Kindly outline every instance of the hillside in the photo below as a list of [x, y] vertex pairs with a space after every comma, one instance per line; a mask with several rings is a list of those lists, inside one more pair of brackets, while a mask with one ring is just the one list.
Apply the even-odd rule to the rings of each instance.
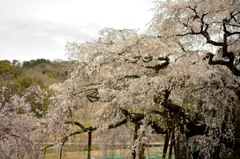
[[62, 82], [66, 79], [68, 75], [68, 71], [71, 66], [72, 62], [68, 61], [51, 61], [44, 59], [36, 59], [38, 60], [33, 60], [21, 62], [14, 60], [11, 62], [7, 60], [1, 60], [0, 63], [0, 85], [2, 86], [6, 86], [9, 88], [11, 88], [12, 94], [19, 94], [24, 91], [28, 87], [33, 85], [48, 86], [54, 83], [57, 83]]

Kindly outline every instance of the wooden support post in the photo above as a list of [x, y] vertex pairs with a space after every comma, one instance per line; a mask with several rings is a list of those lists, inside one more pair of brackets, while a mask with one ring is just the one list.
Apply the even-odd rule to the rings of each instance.
[[88, 154], [87, 159], [91, 159], [91, 148], [92, 144], [91, 146], [92, 135], [92, 131], [89, 131], [88, 134]]
[[171, 159], [172, 157], [172, 150], [174, 146], [175, 142], [175, 139], [174, 130], [171, 135], [171, 140], [169, 152], [169, 156], [168, 159]]
[[179, 132], [178, 133], [179, 129], [179, 121], [180, 120], [176, 119], [176, 124], [177, 130], [175, 135], [176, 135], [175, 151], [175, 159], [180, 159], [180, 145]]
[[[134, 136], [133, 140], [133, 144], [135, 144], [136, 139], [137, 141], [138, 135], [138, 131], [140, 127], [140, 125], [137, 121], [135, 124]], [[134, 146], [134, 150], [132, 152], [132, 159], [136, 159], [137, 155], [137, 153], [135, 148]]]
[[167, 152], [170, 135], [170, 134], [169, 130], [166, 134], [165, 139], [163, 151], [163, 159], [165, 159]]

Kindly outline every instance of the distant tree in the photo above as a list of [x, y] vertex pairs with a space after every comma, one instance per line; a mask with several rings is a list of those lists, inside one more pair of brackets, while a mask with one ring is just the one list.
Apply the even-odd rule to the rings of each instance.
[[1, 64], [0, 67], [1, 65], [0, 70], [1, 73], [6, 71], [10, 71], [12, 67], [11, 68], [11, 64], [10, 61], [6, 60], [1, 60], [0, 63]]
[[9, 80], [10, 79], [16, 78], [19, 73], [19, 68], [15, 67], [17, 66], [12, 65], [10, 61], [6, 60], [1, 60], [0, 63], [0, 76], [1, 74], [4, 78]]
[[0, 89], [1, 96], [0, 97], [0, 154], [0, 158], [7, 159], [5, 158], [11, 159], [34, 158], [38, 159], [42, 158], [41, 152], [38, 147], [33, 140], [36, 136], [37, 128], [38, 130], [39, 123], [34, 115], [30, 110], [30, 106], [25, 100], [25, 95], [21, 96], [13, 95], [9, 94], [9, 90], [6, 86], [1, 86]]
[[22, 64], [21, 61], [17, 60], [13, 60], [12, 63], [12, 65], [17, 67], [21, 67]]
[[37, 116], [35, 117], [42, 118], [44, 116], [48, 108], [48, 103], [50, 96], [49, 91], [48, 93], [47, 88], [44, 88], [38, 85], [34, 85], [29, 87], [25, 90], [25, 100], [30, 104], [31, 108], [31, 112], [32, 112]]
[[27, 68], [36, 66], [42, 64], [51, 64], [51, 61], [50, 60], [42, 59], [38, 59], [36, 60], [24, 61], [22, 67], [26, 68], [25, 67]]

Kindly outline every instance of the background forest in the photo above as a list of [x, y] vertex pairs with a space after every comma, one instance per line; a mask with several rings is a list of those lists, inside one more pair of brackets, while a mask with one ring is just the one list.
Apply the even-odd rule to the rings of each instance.
[[[11, 61], [5, 60], [1, 60], [0, 63], [0, 85], [6, 87], [10, 90], [9, 91], [4, 98], [8, 98], [13, 95], [17, 95], [21, 96], [22, 95], [32, 87], [37, 86], [41, 87], [42, 89], [47, 90], [49, 85], [56, 83], [62, 82], [67, 79], [68, 75], [68, 71], [71, 67], [72, 62], [66, 61], [52, 61], [44, 59], [35, 59], [37, 60], [25, 61], [21, 62], [16, 60]], [[37, 103], [34, 99], [30, 97], [29, 99], [28, 99], [31, 104], [31, 107], [32, 111], [37, 111], [35, 110], [40, 109], [46, 111], [47, 109], [48, 102], [47, 101], [47, 97], [44, 104]]]
[[[161, 155], [154, 158], [197, 159], [240, 159], [240, 77], [240, 1], [232, 0], [172, 0], [168, 1], [155, 1], [154, 16], [146, 32], [140, 33], [133, 29], [124, 29], [104, 28], [100, 30], [98, 39], [83, 43], [73, 42], [67, 43], [66, 48], [69, 58], [72, 62], [72, 67], [67, 71], [70, 62], [52, 62], [42, 59], [25, 62], [20, 64], [16, 61], [1, 61], [0, 73], [2, 82], [0, 104], [0, 158], [40, 158], [46, 158], [48, 153], [52, 151], [56, 152], [56, 158], [65, 158], [68, 150], [67, 145], [74, 141], [85, 145], [84, 149], [78, 149], [81, 153], [85, 152], [88, 159], [96, 157], [106, 157], [106, 153], [95, 157], [91, 150], [99, 149], [105, 152], [115, 143], [125, 143], [124, 158], [139, 159], [152, 158], [146, 154], [150, 142], [161, 142]], [[85, 141], [78, 140], [80, 135], [85, 135]]]

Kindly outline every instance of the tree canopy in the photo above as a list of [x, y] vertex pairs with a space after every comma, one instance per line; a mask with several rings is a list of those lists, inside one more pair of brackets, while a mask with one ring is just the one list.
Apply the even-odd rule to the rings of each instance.
[[[68, 78], [62, 83], [53, 84], [49, 88], [52, 95], [50, 99], [48, 112], [39, 118], [32, 118], [41, 123], [41, 136], [52, 134], [64, 134], [63, 139], [42, 149], [45, 149], [58, 144], [61, 159], [64, 144], [72, 136], [83, 133], [88, 133], [88, 158], [90, 158], [92, 132], [95, 131], [112, 133], [102, 143], [114, 137], [122, 140], [121, 135], [125, 135], [124, 140], [130, 142], [129, 158], [143, 159], [147, 141], [153, 133], [164, 135], [163, 157], [165, 158], [168, 151], [170, 158], [174, 152], [175, 159], [202, 159], [207, 158], [218, 159], [222, 158], [231, 159], [240, 157], [240, 135], [239, 131], [240, 117], [240, 78], [239, 62], [240, 22], [240, 1], [234, 0], [219, 0], [215, 1], [207, 0], [172, 0], [168, 1], [155, 1], [155, 14], [147, 32], [140, 34], [135, 30], [129, 29], [122, 29], [104, 28], [99, 33], [99, 39], [84, 43], [72, 42], [67, 44], [67, 50], [70, 58], [75, 62]], [[0, 107], [0, 115], [4, 113], [10, 102], [4, 102]], [[14, 118], [18, 119], [29, 113], [23, 108], [23, 112], [17, 112]], [[44, 92], [35, 87], [35, 93], [26, 93], [35, 97]], [[49, 62], [40, 60], [26, 63], [26, 68], [36, 63]], [[9, 121], [13, 114], [11, 112], [3, 119]], [[15, 128], [10, 126], [2, 124], [1, 127], [8, 127]], [[15, 142], [9, 142], [10, 147]], [[3, 148], [0, 143], [0, 153]], [[85, 117], [90, 120], [86, 123]], [[24, 108], [26, 105], [18, 105]], [[16, 102], [12, 104], [17, 107]], [[32, 92], [31, 88], [27, 92]], [[5, 141], [0, 138], [0, 142]]]
[[223, 65], [227, 67], [232, 71], [235, 76], [240, 76], [239, 65], [239, 47], [240, 43], [239, 39], [240, 33], [239, 17], [240, 13], [240, 2], [235, 0], [229, 0], [225, 1], [221, 0], [216, 1], [206, 0], [200, 0], [194, 1], [188, 0], [180, 1], [175, 1], [158, 1], [155, 10], [156, 10], [155, 15], [152, 21], [152, 26], [150, 27], [153, 33], [154, 34], [162, 38], [171, 42], [178, 43], [182, 47], [183, 51], [188, 50], [199, 50], [203, 51], [208, 52], [207, 58], [209, 58], [209, 64], [216, 65]]
[[[85, 43], [72, 43], [68, 45], [69, 54], [74, 58], [79, 58], [75, 68], [71, 73], [70, 78], [62, 84], [50, 86], [55, 94], [52, 98], [52, 102], [53, 106], [50, 111], [50, 117], [52, 121], [56, 121], [64, 126], [66, 121], [75, 121], [76, 116], [80, 116], [96, 103], [104, 105], [96, 112], [93, 112], [96, 120], [93, 124], [94, 129], [106, 130], [112, 127], [130, 123], [138, 124], [142, 125], [136, 130], [139, 135], [134, 144], [140, 159], [141, 157], [140, 148], [144, 140], [147, 136], [146, 132], [148, 127], [161, 134], [165, 134], [174, 132], [180, 143], [184, 143], [179, 149], [178, 155], [184, 157], [189, 158], [193, 153], [198, 152], [203, 156], [213, 158], [216, 154], [216, 150], [220, 145], [228, 143], [230, 148], [234, 149], [234, 140], [235, 142], [233, 114], [238, 100], [237, 95], [239, 80], [230, 70], [220, 66], [211, 66], [205, 58], [205, 54], [200, 54], [199, 52], [183, 51], [176, 47], [175, 49], [163, 43], [161, 39], [157, 37], [144, 35], [139, 35], [133, 30], [118, 30], [107, 28], [100, 32], [100, 38], [96, 41]], [[224, 155], [228, 154], [231, 150], [220, 146], [225, 153]], [[174, 128], [167, 124], [173, 122]], [[206, 145], [201, 143], [216, 143]], [[188, 150], [185, 155], [182, 150]], [[59, 130], [63, 130], [59, 126]]]
[[[236, 127], [240, 120], [236, 116], [239, 111], [239, 58], [240, 14], [239, 1], [232, 0], [224, 1], [197, 0], [193, 1], [186, 0], [182, 1], [156, 1], [155, 14], [147, 33], [140, 35], [133, 30], [125, 29], [121, 30], [106, 28], [100, 31], [99, 40], [83, 43], [68, 43], [67, 48], [70, 57], [78, 61], [69, 78], [63, 84], [50, 86], [55, 94], [52, 98], [49, 120], [59, 122], [58, 130], [62, 131], [62, 126], [66, 126], [66, 121], [87, 131], [100, 130], [106, 130], [132, 123], [136, 127], [127, 129], [129, 134], [134, 131], [132, 146], [132, 158], [143, 158], [144, 141], [149, 136], [149, 128], [160, 134], [165, 134], [164, 155], [166, 151], [170, 140], [170, 154], [174, 146], [175, 158], [236, 158], [240, 156], [237, 148], [239, 144], [239, 134]], [[95, 121], [91, 127], [85, 129], [76, 117], [81, 115], [92, 107], [96, 106], [96, 103], [102, 105], [97, 112], [93, 111], [89, 116], [94, 116]]]

